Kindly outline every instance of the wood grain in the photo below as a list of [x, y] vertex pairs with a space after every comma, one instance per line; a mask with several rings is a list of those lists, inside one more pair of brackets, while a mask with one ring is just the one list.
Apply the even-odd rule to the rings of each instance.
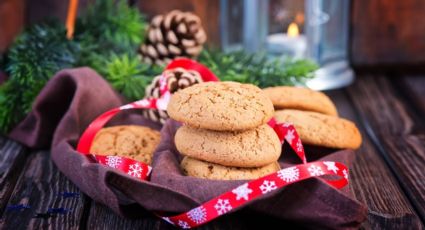
[[383, 158], [392, 170], [400, 185], [404, 191], [410, 203], [422, 220], [425, 220], [424, 211], [425, 196], [424, 195], [425, 185], [423, 182], [425, 165], [424, 160], [423, 144], [420, 144], [420, 140], [423, 140], [424, 122], [411, 106], [411, 104], [402, 95], [405, 93], [398, 92], [403, 89], [393, 83], [387, 78], [380, 76], [367, 76], [358, 78], [356, 83], [348, 90], [350, 97], [354, 102], [355, 106], [361, 117], [369, 135]]
[[389, 156], [394, 163], [394, 166], [397, 173], [405, 187], [409, 188], [407, 191], [412, 202], [420, 216], [422, 216], [425, 220], [425, 135], [411, 135], [413, 136], [395, 137], [389, 137], [382, 139], [384, 148], [389, 154]]
[[0, 200], [0, 218], [12, 193], [19, 176], [21, 173], [25, 162], [26, 154], [27, 150], [23, 147], [17, 143], [13, 141], [5, 139], [4, 137], [0, 137]]
[[167, 228], [171, 227], [170, 224], [164, 222], [152, 216], [134, 220], [125, 218], [115, 214], [112, 210], [105, 206], [96, 202], [92, 202], [87, 223], [87, 229], [91, 229], [93, 230], [97, 229], [101, 230], [106, 229], [158, 229]]
[[[61, 193], [66, 192], [79, 193], [79, 190], [64, 175], [59, 172], [50, 159], [49, 152], [44, 151], [34, 152], [30, 154], [22, 174], [8, 203], [10, 205], [26, 204], [32, 207], [21, 211], [14, 210], [10, 211], [6, 210], [3, 215], [0, 224], [5, 229], [78, 229], [81, 223], [85, 199], [83, 195], [67, 198], [63, 197]], [[54, 217], [46, 218], [34, 218], [39, 213], [46, 214], [49, 208], [62, 208], [69, 211], [64, 214], [58, 214]]]
[[[40, 22], [45, 20], [49, 18], [55, 18], [60, 20], [64, 23], [67, 16], [67, 12], [69, 0], [64, 1], [50, 0], [25, 0], [27, 5], [26, 18], [26, 25], [30, 24]], [[78, 7], [78, 14], [80, 15], [90, 3], [95, 0], [79, 0]]]
[[408, 75], [398, 74], [404, 77], [398, 77], [394, 79], [390, 79], [399, 87], [402, 94], [406, 97], [408, 101], [417, 111], [421, 117], [425, 116], [425, 75]]
[[24, 15], [25, 5], [25, 0], [2, 0], [0, 3], [0, 55], [5, 52], [10, 45], [13, 41], [15, 37], [21, 30], [24, 24], [25, 14]]
[[[90, 210], [89, 217], [87, 225], [87, 229], [97, 229], [101, 230], [106, 229], [124, 229], [128, 230], [145, 229], [179, 229], [152, 215], [150, 215], [137, 219], [131, 220], [133, 219], [124, 218], [116, 214], [107, 207], [94, 202]], [[281, 220], [268, 216], [263, 215], [259, 213], [254, 213], [248, 210], [242, 210], [235, 213], [231, 213], [221, 217], [196, 229], [206, 230], [217, 229], [273, 229], [277, 226], [287, 225], [290, 223], [286, 223]]]
[[356, 109], [358, 110], [368, 123], [375, 133], [385, 135], [405, 135], [424, 132], [424, 126], [423, 119], [417, 116], [414, 112], [400, 95], [397, 89], [392, 85], [387, 76], [381, 75], [364, 75], [357, 78], [356, 82], [348, 88], [348, 92], [354, 103]]
[[425, 23], [422, 23], [425, 9], [425, 0], [381, 1], [356, 0], [352, 1], [351, 24], [351, 60], [354, 65], [374, 65], [411, 64], [421, 64], [425, 63], [425, 43], [423, 42], [425, 38]]
[[328, 94], [335, 103], [339, 112], [340, 116], [351, 120], [356, 123], [360, 130], [363, 138], [362, 146], [356, 152], [356, 158], [350, 169], [350, 184], [352, 192], [359, 201], [365, 203], [368, 207], [368, 220], [365, 224], [365, 228], [380, 229], [399, 229], [405, 226], [411, 226], [417, 228], [421, 226], [420, 220], [415, 213], [398, 184], [385, 162], [380, 156], [378, 152], [374, 147], [370, 139], [363, 128], [351, 103], [346, 94], [341, 91], [328, 92]]

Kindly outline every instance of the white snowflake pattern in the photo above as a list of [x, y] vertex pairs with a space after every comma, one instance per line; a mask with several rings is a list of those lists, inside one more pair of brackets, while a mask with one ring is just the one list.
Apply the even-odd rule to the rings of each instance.
[[347, 170], [345, 169], [341, 172], [343, 172], [344, 178], [348, 180], [349, 175]]
[[158, 109], [162, 110], [166, 110], [169, 102], [171, 98], [171, 96], [170, 92], [166, 92], [162, 97], [157, 100], [156, 104]]
[[285, 139], [291, 146], [292, 144], [292, 142], [295, 137], [294, 134], [294, 130], [288, 130], [287, 134], [285, 135]]
[[121, 157], [117, 156], [107, 156], [106, 159], [106, 164], [111, 167], [116, 168], [121, 164]]
[[248, 200], [250, 192], [251, 194], [253, 190], [249, 188], [247, 183], [246, 183], [242, 185], [241, 185], [231, 191], [236, 195], [236, 200], [245, 199], [243, 200]]
[[130, 165], [128, 173], [128, 175], [135, 177], [141, 178], [142, 168], [139, 163], [135, 163], [135, 164]]
[[143, 99], [135, 102], [133, 103], [136, 104], [136, 105], [144, 107], [149, 105], [150, 103], [147, 99]]
[[327, 166], [327, 170], [332, 171], [336, 174], [339, 169], [335, 164], [335, 162], [325, 161], [326, 162], [322, 162]]
[[120, 110], [123, 110], [135, 108], [134, 107], [132, 104], [126, 104], [128, 105], [124, 105], [120, 107]]
[[324, 173], [321, 167], [320, 166], [312, 165], [308, 168], [308, 170], [311, 176], [319, 176], [324, 175]]
[[174, 222], [172, 221], [167, 217], [162, 217], [162, 219], [171, 224], [174, 225]]
[[217, 211], [218, 214], [221, 215], [230, 211], [231, 209], [232, 211], [232, 207], [228, 199], [218, 199], [217, 203], [214, 206], [214, 207]]
[[265, 180], [261, 186], [260, 184], [260, 189], [263, 194], [270, 192], [276, 189], [277, 189], [277, 187], [275, 181], [271, 181]]
[[290, 168], [283, 169], [277, 172], [279, 173], [277, 174], [279, 178], [286, 182], [293, 182], [299, 179], [299, 169], [295, 167], [288, 167]]
[[178, 223], [179, 227], [183, 228], [184, 229], [190, 229], [191, 228], [189, 224], [185, 221], [179, 220]]
[[167, 77], [165, 75], [161, 75], [160, 80], [159, 78], [160, 88], [161, 90], [165, 89], [165, 88], [167, 85]]
[[198, 224], [199, 224], [205, 221], [206, 219], [206, 212], [205, 208], [201, 206], [202, 207], [198, 207], [194, 209], [193, 209], [187, 213], [188, 217], [194, 222]]
[[293, 123], [288, 123], [290, 122], [286, 123], [283, 123], [283, 127], [287, 127], [287, 128], [293, 125], [291, 124]]
[[303, 146], [301, 140], [302, 139], [298, 139], [297, 143], [296, 144], [297, 152], [302, 152], [303, 150]]

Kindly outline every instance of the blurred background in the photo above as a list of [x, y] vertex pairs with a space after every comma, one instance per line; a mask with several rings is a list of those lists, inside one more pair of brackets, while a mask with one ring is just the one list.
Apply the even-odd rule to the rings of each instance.
[[[307, 84], [311, 87], [319, 90], [342, 87], [351, 83], [354, 75], [352, 69], [358, 70], [389, 69], [420, 69], [425, 62], [425, 22], [421, 22], [425, 11], [425, 0], [406, 0], [402, 1], [382, 0], [371, 1], [365, 0], [342, 0], [338, 1], [326, 0], [307, 0], [303, 1], [291, 0], [191, 0], [169, 1], [165, 0], [147, 1], [133, 1], [128, 3], [135, 6], [149, 19], [156, 15], [176, 9], [195, 12], [201, 19], [208, 36], [208, 46], [228, 51], [242, 49], [252, 52], [262, 51], [271, 56], [289, 55], [298, 58], [311, 58], [321, 65], [316, 78]], [[25, 26], [50, 18], [59, 18], [65, 22], [68, 6], [68, 1], [44, 0], [1, 0], [0, 5], [0, 54], [5, 52], [14, 39]], [[78, 7], [78, 14], [83, 13], [91, 0], [81, 0]]]
[[[175, 9], [180, 9], [194, 12], [200, 16], [209, 37], [208, 41], [210, 45], [231, 49], [235, 45], [250, 45], [249, 49], [256, 49], [267, 41], [267, 36], [278, 33], [286, 33], [290, 23], [295, 22], [301, 34], [306, 33], [305, 25], [307, 5], [323, 5], [315, 9], [316, 16], [315, 21], [323, 21], [317, 23], [333, 23], [334, 33], [328, 31], [329, 39], [345, 36], [344, 30], [347, 29], [347, 57], [352, 66], [357, 67], [370, 66], [417, 65], [425, 63], [425, 22], [423, 22], [423, 16], [425, 12], [425, 0], [408, 0], [400, 1], [384, 0], [322, 1], [270, 0], [266, 1], [246, 0], [181, 0], [177, 1], [157, 0], [155, 1], [131, 1], [130, 4], [136, 4], [144, 14], [149, 17]], [[0, 0], [0, 53], [3, 53], [12, 42], [14, 38], [26, 25], [43, 20], [47, 17], [57, 17], [65, 21], [68, 6], [67, 1], [47, 0]], [[81, 0], [79, 6], [79, 13], [83, 12], [90, 0]], [[246, 41], [247, 33], [256, 33], [251, 38], [259, 41]], [[348, 22], [344, 24], [345, 16], [337, 14], [346, 14]], [[347, 28], [335, 28], [340, 25]]]

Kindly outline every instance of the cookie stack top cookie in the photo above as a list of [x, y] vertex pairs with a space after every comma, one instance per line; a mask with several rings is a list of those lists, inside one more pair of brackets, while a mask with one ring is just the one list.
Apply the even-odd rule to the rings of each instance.
[[237, 82], [209, 82], [196, 85], [180, 91], [174, 94], [171, 99], [167, 109], [168, 114], [174, 119], [192, 127], [220, 131], [237, 131], [251, 129], [267, 123], [272, 117], [274, 113], [273, 105], [269, 98], [257, 87], [252, 85], [236, 83]]

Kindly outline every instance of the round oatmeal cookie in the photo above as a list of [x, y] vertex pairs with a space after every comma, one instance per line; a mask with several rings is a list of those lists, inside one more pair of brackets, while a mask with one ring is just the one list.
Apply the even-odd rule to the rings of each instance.
[[121, 126], [114, 126], [101, 129], [96, 135], [90, 150], [91, 153], [102, 155], [110, 155], [126, 157], [148, 164], [151, 164], [153, 153], [160, 141], [160, 132], [147, 127], [131, 125], [125, 125]]
[[222, 180], [249, 180], [256, 179], [274, 172], [275, 172], [281, 169], [277, 161], [270, 164], [261, 167], [249, 168], [243, 168], [223, 166], [218, 164], [208, 162], [199, 160], [187, 156], [183, 158], [181, 163], [181, 167], [185, 175], [190, 176], [207, 179]]
[[260, 167], [271, 163], [277, 161], [281, 153], [281, 144], [277, 135], [273, 129], [266, 124], [250, 130], [242, 131], [216, 131], [203, 129], [199, 129], [188, 126], [183, 126], [178, 129], [175, 135], [175, 142], [177, 150], [182, 154], [188, 156], [198, 159], [226, 166], [243, 167]]
[[167, 111], [170, 117], [193, 127], [221, 131], [226, 131], [245, 130], [254, 128], [268, 122], [273, 115], [274, 109], [271, 101], [263, 91], [254, 85], [232, 82], [207, 82], [195, 85], [179, 91], [172, 95], [171, 99], [168, 105]]
[[312, 90], [307, 88], [296, 87], [282, 86], [274, 87], [262, 89], [268, 95], [276, 109], [292, 109], [308, 111], [317, 112], [334, 116], [338, 116], [338, 114], [335, 106], [328, 96], [321, 92]]
[[343, 148], [356, 149], [361, 145], [362, 140], [361, 135], [355, 124], [348, 120], [315, 112], [310, 112], [295, 110], [280, 110], [275, 112], [275, 117], [278, 122], [285, 122], [292, 123], [295, 127], [303, 143], [313, 145], [334, 148], [345, 149]]

